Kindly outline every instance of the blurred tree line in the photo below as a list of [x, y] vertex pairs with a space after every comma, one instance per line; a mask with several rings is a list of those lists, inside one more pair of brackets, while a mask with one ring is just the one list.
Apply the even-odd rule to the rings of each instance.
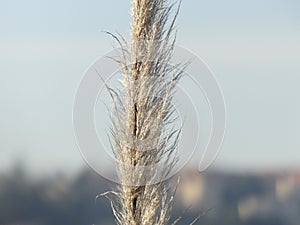
[[[89, 170], [84, 170], [75, 177], [69, 177], [62, 175], [37, 179], [25, 174], [25, 172], [20, 168], [10, 173], [6, 174], [0, 175], [0, 225], [7, 225], [110, 225], [115, 224], [113, 218], [108, 200], [105, 197], [96, 199], [96, 196], [109, 190], [115, 186], [113, 184]], [[242, 220], [239, 215], [237, 203], [247, 196], [255, 195], [265, 198], [273, 193], [274, 179], [266, 177], [229, 175], [214, 172], [205, 174], [206, 190], [201, 205], [195, 206], [188, 210], [181, 203], [180, 198], [176, 199], [173, 214], [173, 219], [182, 214], [182, 222], [179, 224], [188, 224], [199, 215], [206, 211], [199, 219], [198, 224], [207, 225], [217, 225], [221, 224], [236, 225], [294, 225], [279, 213], [258, 214]], [[300, 210], [300, 201], [297, 201], [298, 207], [296, 210]], [[276, 201], [272, 202], [269, 204], [276, 204]]]

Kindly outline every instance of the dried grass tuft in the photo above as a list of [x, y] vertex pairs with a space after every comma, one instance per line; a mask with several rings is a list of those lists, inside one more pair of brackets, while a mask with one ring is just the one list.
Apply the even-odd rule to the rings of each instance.
[[176, 35], [173, 31], [180, 6], [180, 2], [176, 7], [167, 0], [132, 0], [131, 46], [128, 48], [125, 41], [122, 37], [111, 34], [117, 41], [121, 47], [121, 56], [118, 60], [123, 77], [123, 89], [115, 90], [107, 87], [113, 100], [114, 110], [111, 117], [112, 127], [112, 147], [118, 162], [118, 174], [121, 184], [116, 192], [104, 193], [111, 201], [112, 208], [117, 224], [124, 225], [166, 225], [170, 218], [169, 214], [174, 198], [175, 192], [165, 180], [176, 163], [177, 159], [176, 151], [181, 129], [174, 128], [174, 110], [171, 105], [176, 85], [183, 73], [181, 65], [170, 66]]

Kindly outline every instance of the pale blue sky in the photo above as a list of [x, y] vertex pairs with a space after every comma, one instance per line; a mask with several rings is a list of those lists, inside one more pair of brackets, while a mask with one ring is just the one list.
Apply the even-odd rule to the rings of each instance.
[[[1, 104], [0, 131], [0, 170], [4, 171], [12, 165], [15, 160], [21, 159], [34, 171], [50, 173], [59, 170], [75, 170], [85, 164], [75, 146], [72, 127], [72, 104], [77, 85], [85, 69], [98, 57], [110, 50], [112, 46], [112, 40], [100, 30], [118, 31], [128, 37], [130, 18], [130, 2], [117, 0], [106, 1], [96, 0], [85, 1], [73, 0], [0, 0], [0, 100]], [[300, 106], [299, 102], [300, 64], [300, 2], [296, 0], [274, 0], [230, 1], [214, 0], [210, 1], [183, 1], [181, 13], [178, 19], [178, 44], [187, 48], [204, 59], [214, 72], [223, 90], [227, 104], [228, 118], [228, 129], [221, 153], [214, 165], [231, 169], [243, 169], [247, 170], [285, 167], [298, 165], [300, 161]]]

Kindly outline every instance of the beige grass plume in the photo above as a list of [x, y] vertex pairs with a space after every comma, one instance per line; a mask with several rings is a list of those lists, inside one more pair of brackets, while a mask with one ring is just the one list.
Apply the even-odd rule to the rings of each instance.
[[169, 66], [175, 42], [174, 25], [180, 5], [176, 8], [167, 0], [132, 0], [131, 46], [127, 47], [123, 39], [113, 35], [121, 46], [121, 56], [119, 60], [121, 70], [123, 77], [123, 89], [114, 90], [108, 87], [114, 104], [114, 110], [111, 118], [112, 124], [112, 146], [114, 154], [119, 162], [117, 166], [118, 174], [121, 184], [116, 192], [109, 192], [115, 196], [109, 196], [117, 224], [124, 225], [166, 225], [170, 219], [169, 215], [174, 195], [170, 190], [169, 183], [165, 181], [177, 161], [176, 150], [181, 129], [174, 128], [174, 110], [172, 106], [172, 97], [174, 96], [175, 86], [183, 73], [178, 65]]

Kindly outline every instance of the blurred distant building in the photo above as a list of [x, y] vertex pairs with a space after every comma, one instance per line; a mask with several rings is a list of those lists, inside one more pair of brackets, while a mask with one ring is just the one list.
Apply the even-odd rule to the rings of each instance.
[[256, 214], [258, 210], [260, 210], [261, 203], [261, 199], [257, 196], [249, 196], [251, 197], [247, 197], [239, 201], [237, 204], [238, 213], [240, 218], [244, 220], [250, 218]]
[[288, 198], [292, 193], [295, 189], [296, 185], [296, 182], [294, 177], [293, 174], [289, 174], [289, 175], [277, 178], [276, 183], [276, 198], [280, 201], [284, 201], [288, 199]]
[[185, 207], [194, 206], [192, 207], [200, 206], [201, 202], [202, 202], [205, 189], [205, 178], [197, 172], [188, 171], [183, 174], [182, 174], [180, 182], [178, 189], [178, 196], [183, 206]]

